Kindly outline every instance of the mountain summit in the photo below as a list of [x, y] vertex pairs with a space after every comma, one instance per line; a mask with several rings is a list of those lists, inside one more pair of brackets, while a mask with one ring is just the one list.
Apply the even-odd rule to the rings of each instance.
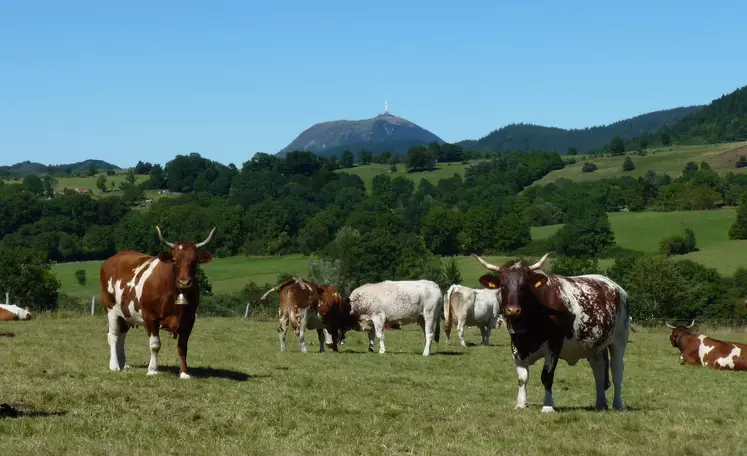
[[376, 153], [387, 150], [393, 153], [405, 154], [410, 147], [420, 144], [426, 145], [432, 142], [443, 143], [444, 141], [434, 134], [403, 118], [393, 115], [387, 111], [369, 119], [352, 121], [342, 120], [318, 123], [304, 131], [286, 147], [280, 151], [277, 155], [282, 157], [289, 152], [297, 150], [311, 151], [320, 156], [340, 155], [343, 150], [348, 149], [354, 152], [363, 149]]

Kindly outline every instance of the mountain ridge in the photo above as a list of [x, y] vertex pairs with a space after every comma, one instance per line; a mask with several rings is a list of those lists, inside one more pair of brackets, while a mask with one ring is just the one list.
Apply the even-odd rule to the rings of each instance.
[[426, 145], [432, 142], [445, 143], [441, 138], [429, 131], [406, 119], [392, 114], [387, 111], [372, 118], [359, 120], [339, 120], [320, 122], [315, 124], [303, 131], [287, 146], [279, 151], [276, 155], [283, 158], [288, 152], [297, 150], [304, 151], [310, 151], [321, 157], [337, 155], [346, 148], [350, 148], [355, 151], [365, 149], [375, 152], [380, 151], [382, 143], [389, 143], [387, 150], [393, 153], [406, 153], [408, 147], [419, 144]]

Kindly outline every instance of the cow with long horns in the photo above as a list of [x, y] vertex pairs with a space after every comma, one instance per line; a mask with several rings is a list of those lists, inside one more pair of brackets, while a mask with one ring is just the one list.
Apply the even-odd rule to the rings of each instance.
[[747, 370], [747, 344], [728, 342], [693, 333], [691, 329], [695, 323], [694, 319], [688, 326], [675, 326], [665, 323], [668, 328], [672, 329], [670, 336], [670, 344], [681, 352], [681, 364], [700, 365], [719, 370]]
[[540, 358], [545, 358], [541, 378], [546, 391], [542, 412], [554, 412], [554, 401], [552, 391], [554, 375], [558, 360], [562, 359], [572, 366], [583, 358], [587, 359], [593, 371], [596, 387], [596, 409], [607, 408], [606, 391], [610, 385], [609, 378], [610, 356], [613, 381], [615, 385], [613, 407], [618, 410], [623, 409], [621, 389], [624, 366], [623, 360], [629, 333], [627, 294], [624, 289], [609, 278], [599, 275], [587, 275], [568, 277], [547, 273], [540, 269], [550, 254], [546, 253], [537, 263], [527, 267], [518, 262], [509, 262], [502, 266], [495, 266], [473, 255], [486, 268], [498, 274], [485, 274], [479, 279], [483, 285], [500, 293], [499, 303], [511, 340], [519, 387], [516, 408], [526, 408], [526, 387], [528, 379], [528, 368]]
[[170, 248], [156, 257], [129, 250], [119, 252], [105, 261], [100, 269], [101, 299], [107, 311], [109, 331], [110, 357], [109, 367], [113, 372], [126, 369], [125, 338], [130, 327], [137, 325], [145, 326], [149, 339], [150, 357], [147, 374], [154, 375], [158, 373], [157, 355], [161, 348], [159, 330], [164, 329], [177, 338], [177, 349], [180, 365], [180, 378], [188, 380], [187, 355], [188, 342], [195, 320], [196, 311], [199, 304], [199, 288], [195, 277], [197, 264], [209, 263], [212, 259], [211, 253], [202, 249], [214, 239], [215, 227], [203, 242], [168, 242], [157, 225], [156, 229], [161, 243]]

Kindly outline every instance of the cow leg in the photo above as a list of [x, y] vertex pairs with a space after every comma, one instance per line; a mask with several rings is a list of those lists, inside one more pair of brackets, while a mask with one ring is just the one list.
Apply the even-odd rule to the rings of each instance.
[[545, 413], [554, 412], [554, 401], [552, 391], [552, 387], [554, 379], [554, 374], [558, 360], [558, 353], [554, 351], [549, 351], [545, 357], [545, 361], [541, 375], [541, 380], [545, 389], [545, 398], [541, 412]]
[[529, 372], [527, 363], [526, 363], [517, 356], [514, 357], [516, 369], [519, 389], [518, 391], [517, 402], [515, 408], [520, 409], [526, 408], [527, 405], [526, 396], [528, 377]]
[[461, 346], [466, 347], [466, 343], [464, 339], [464, 330], [466, 325], [466, 321], [465, 320], [460, 318], [458, 321], [457, 326], [460, 343]]
[[126, 332], [121, 331], [120, 319], [113, 309], [108, 311], [107, 315], [108, 323], [108, 332], [107, 336], [110, 347], [110, 357], [109, 368], [113, 371], [119, 371], [125, 369], [125, 354], [124, 345], [126, 334]]
[[319, 352], [321, 353], [325, 352], [325, 348], [326, 338], [325, 331], [322, 329], [317, 329], [317, 331], [319, 342], [320, 347]]
[[149, 338], [150, 360], [147, 371], [147, 375], [154, 375], [158, 374], [158, 362], [157, 357], [161, 347], [159, 332], [160, 326], [159, 321], [150, 320], [144, 321]]
[[[423, 321], [422, 325], [425, 336], [425, 345], [423, 353], [423, 356], [429, 356], [431, 351], [431, 347], [435, 332], [435, 327], [436, 325], [434, 321], [433, 315], [424, 315], [422, 321]], [[419, 321], [420, 324], [420, 318]]]
[[374, 352], [375, 337], [376, 333], [374, 328], [371, 328], [368, 333], [369, 343], [368, 351], [370, 352]]
[[380, 316], [375, 316], [371, 319], [373, 324], [376, 336], [379, 340], [379, 354], [385, 354], [384, 331], [384, 327], [385, 321], [384, 317]]
[[623, 359], [626, 349], [627, 332], [622, 342], [614, 343], [609, 346], [610, 352], [610, 365], [612, 374], [612, 378], [614, 386], [614, 391], [613, 408], [616, 410], [623, 410], [624, 406], [621, 397], [622, 380], [624, 369], [624, 361]]
[[305, 312], [309, 309], [305, 309], [299, 318], [298, 329], [296, 333], [300, 345], [300, 349], [302, 353], [307, 353], [307, 346], [305, 340], [305, 334], [307, 321]]
[[289, 322], [288, 314], [282, 313], [279, 319], [279, 324], [278, 331], [279, 335], [280, 345], [281, 352], [287, 352], [286, 339], [286, 335]]
[[338, 343], [340, 342], [339, 337], [339, 333], [337, 329], [335, 329], [331, 332], [324, 328], [325, 343], [328, 347], [332, 348], [333, 352], [338, 352]]
[[595, 407], [599, 410], [603, 409], [607, 409], [606, 390], [606, 386], [608, 363], [603, 355], [606, 351], [606, 347], [603, 352], [592, 358], [589, 358], [588, 361], [592, 369], [595, 381], [596, 391], [596, 403]]
[[180, 324], [177, 345], [177, 351], [180, 363], [180, 379], [190, 379], [191, 377], [188, 373], [187, 359], [188, 343], [195, 321], [195, 316], [193, 315], [188, 317], [184, 316]]
[[489, 346], [489, 341], [493, 326], [489, 323], [485, 325], [484, 324], [485, 332], [483, 343], [484, 346]]

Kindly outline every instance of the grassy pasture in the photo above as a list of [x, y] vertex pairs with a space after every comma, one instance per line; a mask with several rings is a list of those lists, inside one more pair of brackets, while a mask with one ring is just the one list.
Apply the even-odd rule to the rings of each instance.
[[[540, 414], [544, 393], [540, 382], [541, 362], [530, 367], [527, 410], [514, 410], [517, 386], [505, 329], [493, 333], [490, 347], [435, 344], [433, 356], [422, 358], [423, 336], [416, 324], [386, 333], [387, 354], [366, 353], [367, 336], [352, 332], [340, 353], [318, 353], [314, 335], [307, 336], [311, 353], [301, 354], [292, 333], [288, 338], [289, 353], [280, 353], [275, 323], [212, 318], [199, 318], [190, 345], [189, 359], [194, 379], [179, 380], [174, 339], [162, 337], [161, 375], [145, 376], [148, 358], [147, 339], [142, 328], [131, 330], [127, 343], [128, 363], [134, 367], [118, 374], [109, 372], [105, 317], [58, 316], [0, 325], [0, 401], [27, 411], [26, 417], [0, 419], [4, 455], [84, 454], [199, 455], [269, 454], [280, 455], [344, 455], [357, 454], [474, 455], [557, 454], [592, 455], [742, 455], [747, 438], [747, 401], [742, 393], [746, 374], [679, 365], [679, 353], [669, 345], [667, 331], [651, 329], [630, 334], [622, 392], [627, 411], [594, 411], [593, 374], [584, 360], [573, 368], [560, 361], [554, 384], [556, 414]], [[708, 335], [746, 342], [746, 333], [713, 333]], [[468, 343], [478, 343], [479, 332], [471, 327], [466, 334]], [[611, 404], [612, 388], [606, 393]]]
[[[747, 266], [747, 240], [729, 240], [728, 235], [729, 228], [736, 218], [736, 210], [732, 208], [724, 208], [719, 210], [703, 211], [652, 212], [628, 213], [609, 213], [610, 223], [615, 236], [615, 242], [623, 247], [645, 252], [653, 252], [658, 251], [660, 239], [675, 234], [682, 234], [685, 228], [690, 228], [694, 231], [699, 251], [678, 257], [690, 259], [709, 267], [715, 268], [724, 275], [731, 275], [739, 266]], [[535, 239], [547, 238], [556, 232], [562, 225], [553, 225], [533, 229], [532, 234]]]
[[[625, 156], [613, 157], [596, 157], [586, 156], [586, 160], [580, 160], [584, 155], [575, 156], [577, 163], [570, 165], [566, 165], [563, 169], [554, 171], [531, 185], [544, 185], [561, 178], [565, 178], [575, 181], [589, 181], [628, 175], [634, 177], [642, 176], [650, 170], [676, 177], [680, 175], [687, 162], [692, 161], [698, 164], [705, 160], [714, 170], [724, 173], [731, 171], [736, 173], [747, 172], [745, 168], [735, 168], [735, 163], [740, 155], [747, 155], [747, 141], [713, 145], [677, 146], [649, 149], [647, 155], [642, 157], [631, 155], [637, 169], [630, 172], [622, 172], [622, 166]], [[580, 171], [587, 160], [597, 164], [598, 169], [590, 174]], [[565, 155], [565, 159], [572, 158]]]

